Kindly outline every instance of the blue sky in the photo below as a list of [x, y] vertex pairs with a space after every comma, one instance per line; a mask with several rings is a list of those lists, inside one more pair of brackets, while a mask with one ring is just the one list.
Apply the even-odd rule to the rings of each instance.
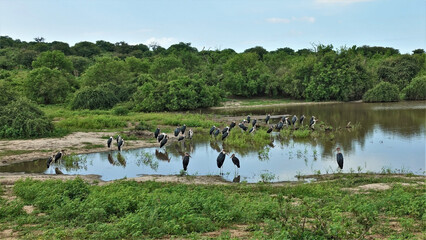
[[166, 48], [173, 44], [181, 42], [189, 43], [200, 50], [204, 48], [213, 50], [230, 48], [240, 52], [252, 47], [261, 46], [270, 51], [285, 47], [289, 47], [295, 49], [310, 48], [317, 44], [333, 44], [335, 48], [367, 45], [398, 48], [401, 53], [410, 53], [415, 49], [421, 48], [426, 49], [426, 0], [420, 0], [257, 0], [233, 1], [217, 0], [213, 1], [207, 0], [168, 1], [162, 0], [151, 1], [75, 0], [0, 0], [0, 35], [7, 36], [25, 41], [31, 41], [36, 37], [44, 37], [47, 42], [62, 41], [73, 45], [78, 42], [104, 40], [114, 43], [124, 41], [130, 44], [143, 43], [147, 45], [155, 43]]

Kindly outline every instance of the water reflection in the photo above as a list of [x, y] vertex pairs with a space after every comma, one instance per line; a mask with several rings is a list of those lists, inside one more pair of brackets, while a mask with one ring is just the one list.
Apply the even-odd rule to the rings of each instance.
[[[53, 164], [53, 168], [46, 169], [46, 159], [0, 167], [0, 172], [27, 172], [55, 174], [57, 169], [65, 174], [99, 174], [105, 180], [136, 176], [142, 174], [178, 174], [182, 167], [182, 158], [187, 151], [191, 156], [188, 174], [209, 175], [219, 175], [219, 170], [216, 165], [216, 159], [221, 149], [227, 149], [230, 153], [226, 158], [223, 165], [224, 173], [223, 177], [229, 181], [240, 181], [241, 178], [249, 182], [263, 181], [264, 179], [283, 180], [293, 180], [296, 175], [303, 174], [343, 172], [364, 172], [368, 171], [379, 172], [389, 169], [400, 169], [424, 175], [425, 143], [425, 101], [408, 103], [374, 104], [351, 103], [324, 105], [306, 105], [280, 108], [240, 109], [225, 112], [231, 116], [241, 116], [241, 120], [248, 114], [257, 118], [261, 125], [266, 127], [264, 120], [258, 115], [279, 115], [290, 114], [310, 116], [315, 115], [334, 129], [316, 138], [300, 138], [284, 137], [275, 132], [271, 132], [271, 142], [267, 145], [260, 149], [249, 148], [243, 149], [233, 149], [223, 144], [221, 140], [206, 136], [197, 136], [192, 140], [187, 140], [180, 142], [169, 142], [164, 149], [154, 148], [137, 149], [120, 152], [97, 153], [82, 155], [75, 161], [63, 161]], [[343, 155], [345, 168], [341, 171], [336, 160], [336, 147], [340, 147]], [[234, 152], [240, 159], [241, 167], [237, 174], [233, 163], [229, 157]], [[270, 124], [275, 124], [278, 119], [270, 119]], [[353, 128], [346, 128], [349, 121]], [[230, 171], [235, 173], [231, 176]]]

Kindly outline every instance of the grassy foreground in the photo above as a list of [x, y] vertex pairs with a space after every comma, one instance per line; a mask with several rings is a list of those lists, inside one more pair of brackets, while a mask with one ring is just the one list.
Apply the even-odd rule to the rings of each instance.
[[[20, 180], [14, 184], [13, 191], [9, 193], [2, 188], [0, 203], [0, 231], [9, 232], [15, 237], [25, 239], [140, 239], [171, 238], [206, 239], [213, 236], [219, 239], [363, 239], [387, 238], [392, 239], [424, 239], [426, 227], [425, 222], [426, 197], [424, 189], [425, 178], [405, 176], [385, 175], [381, 176], [348, 174], [350, 175], [335, 175], [335, 179], [306, 184], [292, 184], [281, 186], [262, 183], [257, 184], [221, 185], [190, 185], [174, 183], [140, 182], [124, 180], [101, 186], [90, 184], [79, 178], [67, 181], [57, 180], [38, 181], [30, 179]], [[378, 189], [366, 188], [374, 183], [388, 188]], [[23, 211], [30, 206], [35, 209], [31, 212]], [[235, 235], [236, 228], [240, 232]]]

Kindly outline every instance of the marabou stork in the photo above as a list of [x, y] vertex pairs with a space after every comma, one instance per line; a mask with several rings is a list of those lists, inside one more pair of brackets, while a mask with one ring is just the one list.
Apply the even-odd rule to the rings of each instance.
[[189, 139], [192, 139], [193, 137], [193, 130], [191, 129], [189, 129], [188, 135]]
[[312, 129], [314, 129], [314, 126], [318, 120], [318, 119], [315, 118], [315, 116], [312, 116], [310, 120], [309, 128], [310, 127]]
[[247, 117], [247, 123], [250, 123], [250, 120], [251, 118], [249, 114]]
[[281, 119], [280, 122], [277, 123], [276, 128], [278, 131], [281, 131], [282, 127], [283, 129], [284, 123]]
[[49, 157], [47, 161], [47, 168], [49, 168], [51, 163], [52, 163], [53, 159], [54, 159], [55, 155], [53, 155]]
[[306, 116], [302, 115], [299, 120], [299, 124], [302, 125], [303, 125], [303, 120], [304, 122], [305, 117]]
[[111, 135], [110, 137], [107, 141], [107, 144], [108, 148], [111, 148], [111, 145], [113, 138]]
[[337, 155], [336, 156], [338, 165], [340, 169], [343, 169], [343, 164], [344, 160], [343, 155], [344, 154], [340, 153], [340, 147], [339, 147], [335, 150], [337, 151]]
[[226, 153], [224, 149], [222, 149], [222, 150], [219, 154], [217, 158], [217, 166], [220, 170], [220, 175], [222, 175], [222, 167], [225, 159]]
[[161, 140], [160, 144], [160, 148], [162, 148], [167, 142], [169, 137], [165, 134], [164, 138]]
[[185, 155], [183, 157], [183, 167], [184, 171], [187, 171], [187, 167], [189, 163], [189, 160], [190, 156], [188, 152], [185, 152]]
[[122, 137], [118, 143], [118, 151], [121, 151], [123, 146], [124, 146], [124, 138], [123, 140]]
[[245, 123], [242, 122], [238, 124], [240, 125], [239, 126], [243, 131], [247, 131], [248, 127], [243, 124]]
[[64, 150], [62, 150], [56, 154], [54, 158], [54, 161], [55, 163], [62, 158], [64, 154]]
[[271, 133], [273, 130], [272, 126], [271, 125], [267, 131], [267, 133]]
[[118, 145], [118, 143], [121, 138], [120, 134], [119, 136], [118, 134], [116, 139], [117, 143]]
[[214, 131], [214, 136], [215, 138], [219, 135], [220, 131], [217, 127], [215, 133]]
[[256, 125], [257, 121], [257, 119], [254, 119], [252, 122], [252, 126], [254, 127]]
[[164, 139], [162, 138], [164, 138], [166, 134], [165, 133], [161, 133], [157, 138], [158, 142], [162, 142], [160, 141]]
[[291, 125], [291, 121], [290, 121], [289, 117], [284, 118], [286, 119], [286, 125], [289, 126]]
[[186, 125], [184, 124], [181, 128], [181, 133], [184, 134], [186, 129]]
[[229, 130], [225, 132], [222, 134], [222, 142], [229, 134]]
[[229, 127], [230, 129], [230, 130], [236, 126], [236, 122], [234, 121], [232, 121]]
[[227, 126], [222, 130], [222, 134], [223, 134], [228, 131], [229, 131], [230, 127], [229, 129], [229, 126]]
[[211, 136], [216, 128], [215, 126], [212, 126], [209, 132], [209, 136], [210, 134]]
[[178, 139], [178, 141], [180, 141], [184, 140], [185, 137], [183, 136], [179, 136]]
[[177, 137], [178, 136], [180, 132], [180, 128], [178, 126], [174, 131], [174, 136]]
[[159, 133], [160, 135], [160, 130], [161, 129], [157, 128], [154, 133], [154, 136], [157, 140]]
[[270, 119], [270, 114], [267, 114], [266, 118], [265, 119], [266, 124], [268, 124]]
[[292, 120], [293, 128], [294, 128], [296, 123], [298, 119], [296, 115], [295, 114], [292, 118]]
[[249, 131], [249, 133], [254, 133], [256, 130], [256, 125], [254, 125]]
[[236, 154], [232, 154], [231, 157], [233, 164], [238, 168], [240, 168], [240, 160], [234, 155]]

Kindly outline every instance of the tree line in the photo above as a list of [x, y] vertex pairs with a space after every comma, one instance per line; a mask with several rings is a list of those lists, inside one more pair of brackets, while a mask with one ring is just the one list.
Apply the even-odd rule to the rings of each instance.
[[335, 48], [331, 45], [318, 45], [296, 51], [286, 46], [270, 52], [259, 46], [238, 53], [231, 49], [217, 50], [198, 50], [189, 43], [180, 43], [172, 45], [167, 49], [154, 44], [149, 46], [142, 44], [131, 45], [124, 42], [112, 43], [100, 40], [95, 43], [85, 41], [77, 43], [73, 46], [60, 41], [46, 42], [41, 36], [30, 42], [22, 41], [5, 36], [0, 36], [0, 104], [5, 105], [12, 101], [24, 96], [39, 104], [68, 104], [71, 109], [108, 109], [116, 107], [123, 107], [135, 111], [168, 111], [187, 110], [215, 106], [228, 97], [274, 97], [300, 99], [310, 101], [326, 101], [330, 100], [349, 101], [364, 99], [364, 101], [397, 101], [401, 99], [415, 100], [426, 99], [426, 55], [423, 49], [415, 49], [412, 54], [400, 54], [399, 50], [388, 47], [355, 46]]

